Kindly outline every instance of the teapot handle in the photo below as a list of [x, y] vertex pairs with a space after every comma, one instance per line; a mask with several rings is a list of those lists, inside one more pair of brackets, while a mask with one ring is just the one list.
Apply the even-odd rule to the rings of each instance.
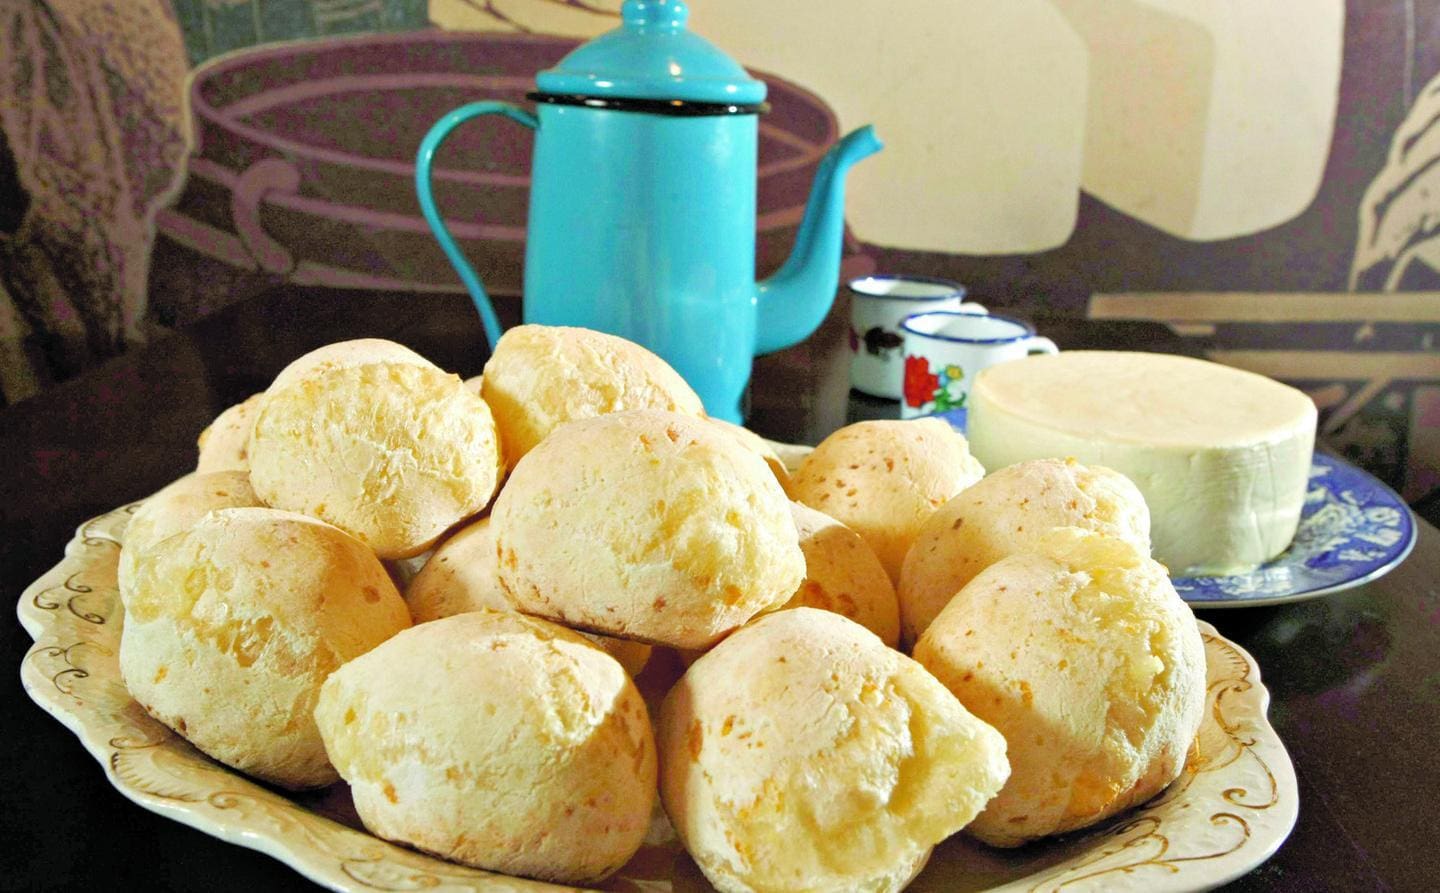
[[535, 130], [539, 126], [536, 117], [520, 107], [504, 102], [487, 101], [471, 103], [454, 109], [434, 124], [421, 141], [416, 160], [416, 190], [423, 215], [447, 257], [459, 275], [480, 314], [489, 346], [493, 353], [501, 334], [501, 328], [492, 303], [478, 276], [449, 231], [436, 205], [431, 184], [431, 170], [435, 153], [454, 128], [460, 124], [483, 115], [497, 114]]

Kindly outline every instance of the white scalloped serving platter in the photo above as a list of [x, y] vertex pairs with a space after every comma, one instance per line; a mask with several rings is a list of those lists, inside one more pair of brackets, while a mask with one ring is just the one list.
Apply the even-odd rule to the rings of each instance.
[[[126, 691], [116, 664], [123, 617], [115, 584], [120, 535], [137, 505], [130, 505], [82, 524], [60, 563], [26, 589], [17, 608], [20, 620], [35, 641], [20, 670], [24, 686], [35, 702], [74, 732], [122, 794], [145, 808], [232, 843], [268, 853], [318, 883], [335, 890], [531, 891], [565, 889], [459, 866], [373, 837], [360, 826], [343, 783], [313, 795], [287, 795], [263, 786], [208, 758], [145, 713]], [[911, 891], [1191, 891], [1211, 888], [1248, 872], [1271, 855], [1291, 831], [1299, 809], [1294, 770], [1284, 748], [1265, 717], [1269, 698], [1250, 655], [1200, 622], [1208, 663], [1208, 704], [1202, 728], [1180, 779], [1153, 801], [1096, 828], [1014, 851], [990, 850], [959, 835], [938, 847]], [[604, 889], [618, 891], [698, 891], [710, 889], [659, 813], [641, 852]]]

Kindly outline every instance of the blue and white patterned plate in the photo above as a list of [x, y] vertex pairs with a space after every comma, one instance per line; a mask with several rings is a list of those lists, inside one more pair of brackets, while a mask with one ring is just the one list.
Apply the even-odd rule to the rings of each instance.
[[[1402, 562], [1414, 546], [1417, 532], [1412, 512], [1398, 494], [1370, 474], [1336, 457], [1316, 452], [1312, 463], [1309, 485], [1297, 535], [1289, 548], [1277, 558], [1251, 572], [1222, 576], [1173, 578], [1175, 588], [1186, 602], [1197, 608], [1220, 608], [1264, 606], [1314, 598], [1358, 586], [1382, 576]], [[966, 430], [966, 412], [962, 409], [939, 414], [958, 430]]]

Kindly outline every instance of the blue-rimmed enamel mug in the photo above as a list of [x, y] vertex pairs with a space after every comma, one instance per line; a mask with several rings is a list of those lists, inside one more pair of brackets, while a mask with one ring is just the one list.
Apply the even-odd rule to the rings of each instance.
[[847, 288], [851, 298], [849, 344], [851, 354], [850, 381], [853, 388], [869, 395], [897, 400], [902, 397], [902, 337], [900, 325], [905, 318], [922, 312], [943, 311], [972, 314], [985, 314], [987, 309], [978, 304], [964, 302], [966, 291], [963, 285], [949, 280], [931, 277], [900, 275], [872, 275], [848, 281]]
[[1050, 339], [1037, 335], [1029, 323], [999, 315], [980, 315], [943, 311], [921, 313], [910, 316], [901, 323], [904, 356], [902, 418], [911, 418], [965, 407], [975, 376], [985, 368], [1035, 353], [1058, 353], [1058, 347]]

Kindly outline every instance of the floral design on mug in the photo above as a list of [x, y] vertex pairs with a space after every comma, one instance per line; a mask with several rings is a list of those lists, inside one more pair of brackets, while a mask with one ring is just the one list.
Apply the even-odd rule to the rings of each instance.
[[923, 357], [907, 356], [905, 360], [903, 391], [906, 404], [917, 409], [933, 399], [934, 392], [939, 383], [938, 377], [929, 371], [928, 362]]
[[934, 412], [943, 412], [964, 407], [967, 398], [963, 392], [951, 394], [951, 385], [957, 385], [964, 379], [964, 371], [959, 365], [949, 364], [937, 373], [932, 373], [925, 357], [907, 356], [905, 360], [904, 381], [904, 398], [908, 406], [919, 409], [928, 403], [934, 402]]

